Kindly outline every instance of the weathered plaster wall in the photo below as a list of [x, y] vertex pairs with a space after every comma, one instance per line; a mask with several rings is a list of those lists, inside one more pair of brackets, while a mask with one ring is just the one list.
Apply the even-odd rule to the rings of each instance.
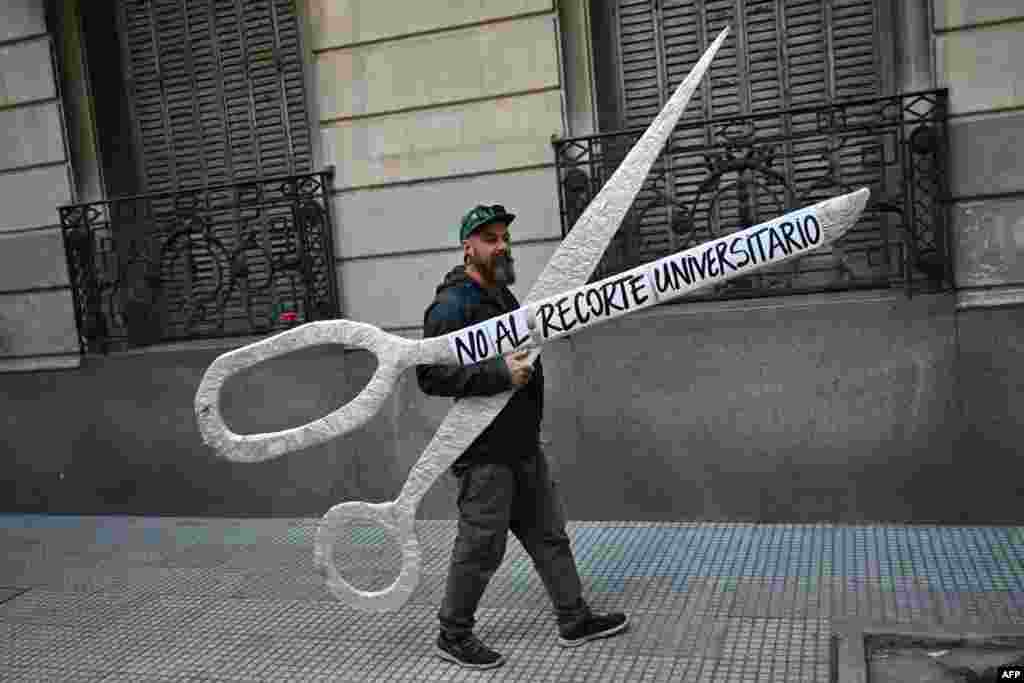
[[1024, 14], [1020, 5], [1012, 0], [932, 0], [934, 7], [935, 24], [937, 28], [954, 28], [996, 23], [1002, 21], [1018, 19]]
[[[569, 342], [573, 372], [567, 373], [582, 423], [564, 486], [573, 513], [587, 519], [615, 495], [621, 509], [639, 509], [662, 518], [795, 521], [955, 519], [960, 510], [942, 509], [955, 482], [936, 475], [953, 461], [956, 425], [954, 323], [951, 297], [848, 296], [736, 306], [680, 307], [580, 335]], [[588, 468], [599, 468], [610, 486], [597, 497], [589, 492]]]
[[[951, 111], [950, 131], [951, 141], [950, 164], [951, 193], [955, 201], [952, 214], [960, 304], [966, 308], [1024, 303], [1024, 235], [1017, 237], [1024, 197], [1024, 171], [1017, 154], [1024, 137], [1024, 61], [1024, 4], [995, 1], [961, 2], [954, 0], [933, 0], [935, 63], [940, 86], [949, 87]], [[1005, 198], [985, 198], [994, 194], [1006, 194]]]
[[[965, 472], [964, 490], [984, 491], [987, 481], [1012, 470], [1009, 459], [1020, 454], [1024, 440], [1018, 408], [1024, 401], [1024, 368], [1020, 363], [1021, 312], [1024, 308], [1024, 171], [1019, 152], [1024, 141], [1024, 40], [1024, 3], [995, 0], [934, 0], [935, 62], [940, 84], [950, 89], [951, 107], [951, 213], [954, 241], [958, 307], [962, 417], [962, 436], [957, 458], [972, 458], [977, 466]], [[989, 498], [987, 494], [976, 496], [981, 505]]]
[[[528, 244], [515, 251], [522, 274], [517, 292], [525, 294], [560, 234], [550, 136], [565, 133], [556, 10], [551, 0], [485, 1], [466, 6], [419, 2], [396, 13], [391, 5], [367, 0], [306, 0], [314, 76], [313, 80], [323, 163], [336, 166], [337, 245], [343, 307], [347, 316], [410, 333], [416, 330], [436, 284], [451, 266], [462, 262], [456, 231], [461, 215], [476, 203], [502, 203], [518, 214], [513, 238]], [[387, 287], [377, 285], [386, 273]]]
[[63, 249], [61, 244], [57, 206], [71, 201], [74, 195], [65, 140], [62, 104], [59, 95], [54, 58], [54, 38], [46, 20], [43, 0], [0, 0], [0, 157], [0, 269], [0, 372], [48, 367], [76, 367], [79, 361], [72, 300]]
[[[801, 297], [749, 306], [659, 307], [554, 343], [544, 351], [547, 389], [544, 441], [572, 519], [962, 522], [1024, 522], [1015, 493], [1024, 467], [1018, 455], [1020, 436], [1013, 403], [1023, 381], [1015, 359], [1024, 340], [1020, 315], [988, 311], [971, 312], [957, 324], [953, 296], [852, 295]], [[450, 400], [424, 396], [408, 373], [382, 413], [361, 430], [320, 447], [264, 463], [245, 465], [219, 460], [201, 443], [191, 411], [195, 387], [216, 352], [194, 350], [88, 358], [80, 371], [11, 375], [0, 405], [9, 422], [0, 457], [13, 475], [1, 495], [8, 509], [45, 509], [55, 512], [121, 512], [203, 515], [318, 515], [340, 500], [391, 500], [450, 407]], [[239, 433], [272, 431], [318, 418], [353, 397], [374, 371], [371, 355], [326, 348], [304, 351], [259, 367], [229, 382], [222, 403], [228, 425]], [[427, 495], [419, 511], [421, 519], [454, 516], [455, 483], [446, 475]], [[58, 413], [62, 429], [48, 428]]]
[[[213, 515], [318, 515], [340, 500], [362, 499], [374, 501], [392, 499], [412, 463], [447, 411], [447, 402], [426, 402], [411, 373], [405, 376], [391, 403], [363, 429], [318, 448], [259, 464], [238, 464], [217, 458], [201, 441], [193, 413], [194, 394], [202, 374], [220, 351], [185, 350], [87, 357], [79, 370], [8, 375], [0, 402], [7, 420], [0, 455], [6, 474], [0, 487], [1, 509], [41, 509], [51, 512]], [[368, 352], [343, 352], [335, 346], [297, 352], [232, 378], [226, 385], [222, 404], [227, 425], [240, 433], [270, 431], [316, 419], [352, 398], [367, 382], [376, 365]], [[446, 476], [426, 497], [420, 511], [428, 518], [450, 518], [454, 493]], [[54, 415], [59, 416], [60, 429], [53, 429]]]

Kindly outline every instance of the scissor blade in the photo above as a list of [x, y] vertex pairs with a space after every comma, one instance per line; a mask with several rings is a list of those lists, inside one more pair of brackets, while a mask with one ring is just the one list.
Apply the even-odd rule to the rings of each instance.
[[667, 302], [757, 271], [802, 258], [841, 239], [857, 222], [867, 204], [870, 192], [867, 187], [857, 191], [828, 199], [744, 229], [677, 252], [599, 281], [586, 284], [527, 305], [526, 319], [533, 322], [537, 345], [576, 334], [583, 330], [661, 303]]
[[683, 114], [692, 95], [731, 29], [727, 24], [675, 92], [599, 193], [590, 203], [548, 262], [523, 302], [530, 303], [582, 285], [589, 279], [623, 220], [675, 126]]
[[[619, 226], [697, 86], [729, 31], [728, 25], [703, 55], [598, 195], [590, 204], [551, 258], [525, 300], [527, 304], [584, 284], [589, 278]], [[512, 389], [492, 396], [464, 398], [455, 403], [410, 473], [398, 500], [399, 507], [415, 505], [441, 472], [448, 468], [484, 430], [505, 406], [516, 390]], [[528, 360], [532, 363], [540, 352], [538, 347], [529, 352]]]

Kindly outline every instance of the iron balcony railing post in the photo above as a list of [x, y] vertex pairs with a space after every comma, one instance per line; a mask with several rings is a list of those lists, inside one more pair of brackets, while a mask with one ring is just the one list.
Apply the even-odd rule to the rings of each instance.
[[[914, 205], [915, 186], [913, 180], [913, 151], [906, 129], [906, 125], [901, 125], [899, 129], [900, 152], [903, 192], [903, 223], [900, 233], [903, 242], [902, 257], [902, 270], [904, 290], [908, 299], [913, 297], [911, 282], [914, 244], [914, 224], [915, 220]], [[901, 113], [905, 123], [906, 115], [904, 102], [901, 100]]]
[[326, 219], [323, 228], [323, 234], [327, 279], [327, 306], [328, 310], [326, 316], [318, 313], [319, 317], [343, 316], [340, 303], [342, 299], [341, 282], [337, 274], [337, 261], [338, 255], [335, 250], [333, 209], [335, 166], [330, 165], [320, 172], [321, 184], [323, 195], [324, 210]]
[[941, 231], [943, 247], [940, 251], [945, 262], [945, 276], [948, 287], [955, 289], [956, 285], [955, 279], [956, 275], [952, 238], [952, 208], [950, 182], [950, 176], [948, 172], [949, 152], [948, 97], [948, 89], [942, 89], [937, 92], [937, 101], [938, 123], [940, 133], [938, 137], [939, 143], [938, 157], [940, 185], [939, 189], [940, 199], [937, 205], [936, 225], [937, 230]]
[[106, 353], [109, 329], [103, 316], [102, 307], [101, 280], [96, 268], [97, 254], [96, 241], [91, 222], [91, 207], [83, 207], [81, 213], [81, 222], [72, 233], [78, 259], [79, 276], [78, 280], [83, 288], [82, 297], [84, 305], [82, 316], [83, 327], [82, 332], [88, 350], [97, 350]]
[[62, 239], [71, 289], [80, 354], [84, 354], [86, 350], [84, 331], [85, 327], [84, 320], [84, 293], [78, 285], [82, 280], [81, 268], [75, 257], [79, 250], [72, 244], [73, 238], [78, 236], [71, 232], [77, 228], [72, 221], [74, 209], [63, 207], [58, 210], [62, 229]]
[[554, 156], [556, 176], [558, 181], [557, 192], [562, 238], [564, 239], [567, 233], [567, 222], [566, 203], [563, 197], [566, 188], [565, 179], [563, 176], [564, 166], [563, 168], [562, 157], [559, 151], [557, 134], [552, 134], [550, 140]]

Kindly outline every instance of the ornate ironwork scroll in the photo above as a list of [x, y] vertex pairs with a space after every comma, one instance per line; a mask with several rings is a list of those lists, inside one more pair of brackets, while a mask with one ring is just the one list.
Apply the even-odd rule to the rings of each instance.
[[[824, 106], [786, 109], [679, 124], [594, 276], [597, 280], [701, 242], [752, 226], [772, 216], [860, 187], [870, 187], [872, 199], [856, 229], [837, 245], [784, 267], [733, 281], [693, 299], [721, 299], [848, 289], [904, 286], [908, 293], [952, 287], [952, 267], [947, 210], [947, 91], [937, 90], [880, 98], [844, 101]], [[554, 140], [563, 236], [643, 131], [629, 130]]]
[[310, 321], [340, 317], [336, 275], [331, 200], [333, 168], [323, 172], [275, 177], [172, 192], [139, 195], [59, 208], [82, 350], [103, 352], [173, 341], [265, 334]]

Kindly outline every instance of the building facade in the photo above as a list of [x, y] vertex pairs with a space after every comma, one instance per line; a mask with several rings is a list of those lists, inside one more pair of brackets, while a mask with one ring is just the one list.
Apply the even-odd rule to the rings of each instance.
[[[512, 230], [522, 299], [570, 227], [720, 28], [733, 29], [597, 272], [601, 277], [859, 186], [871, 187], [873, 200], [856, 230], [839, 248], [557, 341], [543, 352], [548, 378], [544, 440], [573, 519], [820, 521], [1022, 522], [1016, 493], [1022, 366], [1017, 359], [1024, 298], [1024, 174], [1014, 152], [1024, 122], [1019, 47], [1024, 11], [1000, 2], [940, 0], [485, 0], [475, 3], [380, 3], [367, 0], [0, 0], [0, 114], [6, 134], [0, 180], [0, 377], [7, 424], [0, 457], [7, 472], [4, 509], [79, 513], [317, 515], [340, 500], [391, 500], [449, 408], [449, 400], [423, 396], [409, 372], [384, 411], [360, 432], [265, 464], [221, 462], [201, 443], [192, 411], [197, 382], [216, 355], [302, 321], [346, 317], [416, 338], [436, 284], [461, 258], [456, 229], [462, 213], [476, 203], [502, 203], [519, 216]], [[320, 346], [251, 370], [228, 384], [222, 400], [228, 424], [240, 433], [273, 431], [321, 417], [357, 394], [376, 365], [365, 351]], [[454, 514], [454, 483], [447, 476], [426, 496], [420, 516], [443, 519]]]

